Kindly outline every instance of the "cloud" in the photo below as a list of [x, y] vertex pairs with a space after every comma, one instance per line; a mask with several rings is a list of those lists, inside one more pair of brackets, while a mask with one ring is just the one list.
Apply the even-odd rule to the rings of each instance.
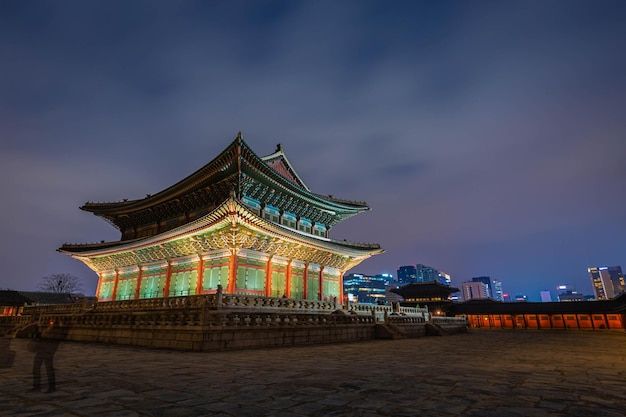
[[[2, 222], [5, 256], [23, 263], [12, 242], [22, 235], [33, 237], [44, 231], [55, 239], [97, 240], [116, 236], [108, 225], [75, 209], [86, 200], [118, 200], [158, 192], [204, 165], [232, 141], [239, 130], [256, 153], [269, 154], [280, 141], [300, 176], [315, 192], [368, 202], [374, 210], [349, 220], [331, 232], [340, 239], [383, 242], [389, 253], [363, 265], [373, 269], [420, 261], [421, 256], [442, 263], [438, 267], [463, 276], [480, 263], [494, 265], [492, 254], [526, 245], [532, 236], [547, 236], [574, 228], [587, 230], [612, 221], [618, 231], [626, 224], [620, 210], [626, 199], [619, 191], [625, 173], [626, 96], [624, 6], [618, 3], [590, 4], [580, 2], [505, 5], [486, 3], [464, 5], [363, 2], [178, 3], [126, 2], [89, 3], [75, 2], [28, 8], [0, 6], [0, 53], [7, 57], [0, 86], [1, 190], [12, 197], [11, 220]], [[558, 255], [566, 265], [590, 243], [577, 242]], [[608, 242], [604, 247], [609, 258], [614, 250]], [[509, 279], [523, 281], [524, 271]], [[55, 250], [56, 242], [38, 251]]]

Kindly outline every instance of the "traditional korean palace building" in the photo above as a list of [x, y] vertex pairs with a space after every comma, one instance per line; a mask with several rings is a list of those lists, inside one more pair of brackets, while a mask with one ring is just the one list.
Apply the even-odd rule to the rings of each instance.
[[574, 329], [596, 330], [613, 329], [626, 330], [626, 294], [622, 294], [609, 300], [554, 302], [502, 302], [489, 299], [476, 299], [452, 304], [446, 313], [451, 316], [466, 316], [469, 326], [479, 328], [506, 329]]
[[440, 315], [445, 315], [445, 313], [452, 305], [451, 294], [459, 292], [459, 289], [433, 281], [428, 282], [414, 282], [395, 289], [391, 289], [390, 291], [402, 297], [401, 305], [407, 307], [416, 307], [418, 306], [427, 307], [431, 314]]
[[280, 145], [272, 155], [258, 157], [239, 135], [225, 150], [209, 163], [179, 182], [162, 191], [142, 199], [107, 203], [87, 203], [80, 208], [103, 218], [121, 231], [120, 241], [91, 244], [65, 244], [58, 250], [83, 262], [99, 275], [96, 295], [99, 301], [138, 299], [212, 293], [221, 285], [224, 293], [316, 300], [343, 300], [342, 277], [345, 272], [370, 256], [384, 252], [378, 244], [362, 244], [329, 238], [329, 230], [340, 221], [370, 209], [365, 203], [345, 200], [313, 193], [302, 181], [289, 162]]

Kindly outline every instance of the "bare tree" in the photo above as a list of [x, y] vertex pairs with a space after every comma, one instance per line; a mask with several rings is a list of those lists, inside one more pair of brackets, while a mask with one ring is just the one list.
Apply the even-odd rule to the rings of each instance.
[[82, 284], [79, 278], [70, 274], [63, 273], [61, 274], [53, 274], [43, 277], [41, 282], [38, 286], [38, 288], [46, 292], [63, 293], [76, 293], [82, 291]]

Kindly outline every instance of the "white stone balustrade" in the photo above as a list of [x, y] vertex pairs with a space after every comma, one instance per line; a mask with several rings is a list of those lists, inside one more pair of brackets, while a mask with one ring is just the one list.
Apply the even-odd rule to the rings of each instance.
[[36, 316], [43, 314], [70, 314], [83, 312], [132, 311], [170, 310], [207, 309], [251, 309], [270, 310], [279, 312], [294, 311], [313, 313], [331, 313], [342, 306], [332, 301], [305, 300], [234, 294], [218, 294], [192, 295], [186, 296], [97, 302], [92, 306], [77, 304], [25, 307], [23, 315]]

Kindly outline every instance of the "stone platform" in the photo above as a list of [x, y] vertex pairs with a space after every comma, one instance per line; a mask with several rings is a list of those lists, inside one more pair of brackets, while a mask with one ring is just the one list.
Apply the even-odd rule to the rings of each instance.
[[37, 328], [44, 339], [81, 342], [91, 342], [182, 350], [205, 351], [277, 347], [372, 340], [379, 337], [391, 338], [419, 337], [426, 334], [426, 322], [444, 333], [466, 332], [468, 323], [465, 318], [431, 317], [427, 309], [405, 307], [351, 304], [342, 306], [333, 301], [306, 300], [219, 293], [215, 294], [106, 302], [98, 302], [92, 305], [74, 304], [26, 307], [21, 316], [0, 317], [0, 335], [11, 337], [31, 337]]
[[500, 331], [479, 330], [452, 336], [265, 349], [210, 352], [187, 352], [73, 342], [62, 342], [54, 358], [57, 375], [57, 391], [53, 393], [30, 392], [33, 354], [26, 350], [27, 339], [8, 339], [9, 349], [16, 352], [12, 368], [0, 368], [0, 416], [219, 416], [223, 417], [270, 416], [292, 417], [303, 416], [574, 416], [614, 417], [626, 416], [626, 334], [622, 332]]

